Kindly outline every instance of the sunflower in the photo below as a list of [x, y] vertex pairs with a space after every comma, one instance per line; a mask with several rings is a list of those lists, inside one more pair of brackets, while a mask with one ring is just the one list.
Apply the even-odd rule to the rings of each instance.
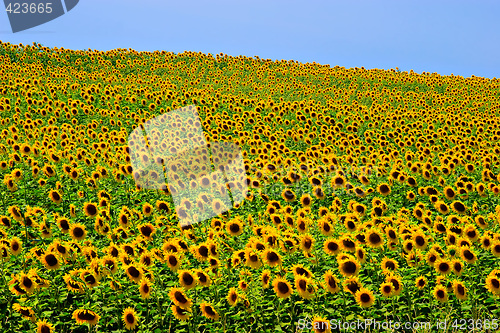
[[314, 296], [315, 288], [313, 281], [311, 278], [306, 277], [298, 275], [299, 276], [295, 276], [295, 287], [297, 292], [302, 298], [306, 299], [310, 299]]
[[363, 188], [359, 187], [355, 187], [353, 191], [354, 191], [355, 195], [360, 198], [362, 198], [366, 197], [367, 193], [365, 192]]
[[393, 287], [392, 283], [388, 282], [383, 282], [380, 286], [379, 290], [382, 296], [386, 298], [391, 297], [393, 294]]
[[73, 270], [63, 276], [63, 279], [66, 284], [67, 289], [71, 292], [78, 293], [82, 293], [86, 290], [85, 289], [82, 283], [81, 283], [75, 280], [77, 279], [81, 280], [80, 279], [79, 277], [80, 273], [79, 270]]
[[101, 317], [94, 312], [90, 310], [82, 309], [78, 309], [73, 312], [73, 313], [72, 317], [76, 320], [77, 324], [81, 325], [86, 323], [92, 326], [97, 324]]
[[323, 190], [321, 186], [315, 186], [313, 189], [313, 194], [315, 198], [320, 199], [324, 199], [326, 196], [324, 191]]
[[2, 216], [0, 217], [0, 221], [5, 227], [9, 228], [12, 227], [12, 223], [10, 218], [7, 216]]
[[467, 289], [462, 281], [454, 280], [453, 283], [453, 291], [458, 300], [466, 300], [467, 298], [468, 287]]
[[[353, 232], [357, 231], [358, 227], [357, 223], [358, 221], [356, 218], [347, 216], [344, 220], [344, 225], [348, 231]], [[375, 207], [378, 208], [380, 207]]]
[[458, 201], [454, 201], [451, 203], [451, 207], [454, 212], [460, 214], [465, 214], [466, 210], [467, 212], [467, 207], [460, 201], [456, 200]]
[[267, 288], [269, 287], [269, 283], [271, 279], [271, 272], [268, 270], [263, 270], [260, 276], [260, 279], [261, 285], [263, 288]]
[[485, 216], [477, 215], [474, 219], [474, 220], [478, 226], [482, 229], [486, 229], [488, 227], [488, 223], [484, 217]]
[[462, 259], [463, 260], [470, 264], [474, 264], [477, 260], [477, 256], [473, 250], [467, 246], [462, 246], [460, 249], [460, 256]]
[[169, 213], [170, 211], [170, 209], [168, 205], [168, 202], [160, 200], [158, 200], [155, 205], [158, 211], [162, 212], [163, 213]]
[[37, 333], [54, 333], [54, 325], [45, 320], [40, 320], [36, 322], [37, 326]]
[[302, 207], [311, 207], [313, 200], [309, 194], [303, 194], [300, 200]]
[[237, 236], [241, 235], [243, 232], [243, 221], [237, 217], [226, 224], [226, 232], [232, 236], [236, 237]]
[[53, 177], [57, 174], [56, 173], [55, 169], [51, 166], [49, 165], [45, 165], [43, 168], [43, 170], [46, 176], [49, 177]]
[[374, 229], [370, 229], [365, 232], [365, 239], [367, 243], [367, 245], [373, 248], [379, 248], [383, 247], [384, 243], [384, 241], [383, 234], [378, 231], [379, 230]]
[[331, 333], [331, 330], [330, 325], [331, 327], [330, 320], [329, 322], [326, 318], [318, 317], [314, 317], [314, 318], [312, 322], [312, 327], [315, 333]]
[[9, 214], [11, 215], [13, 219], [19, 222], [23, 221], [23, 216], [21, 211], [19, 207], [14, 205], [15, 206], [10, 206], [8, 209]]
[[296, 225], [297, 229], [298, 232], [303, 234], [307, 232], [309, 228], [310, 222], [311, 221], [307, 218], [301, 217], [299, 216], [296, 221]]
[[278, 227], [283, 224], [283, 218], [278, 214], [271, 214], [270, 216], [271, 220], [274, 225], [274, 226]]
[[34, 322], [36, 321], [36, 315], [34, 311], [31, 307], [24, 307], [22, 306], [18, 303], [14, 303], [12, 306], [13, 309], [18, 313], [25, 319]]
[[414, 244], [412, 239], [411, 238], [406, 240], [403, 243], [403, 249], [406, 253], [410, 253], [412, 252], [414, 248]]
[[56, 190], [50, 190], [49, 195], [49, 197], [54, 203], [59, 204], [63, 201], [61, 194]]
[[500, 294], [500, 278], [494, 275], [490, 274], [486, 279], [486, 288], [493, 294], [497, 296], [499, 296]]
[[345, 184], [346, 183], [346, 179], [341, 175], [336, 175], [336, 176], [332, 178], [331, 183], [332, 187], [333, 187], [336, 189], [342, 188]]
[[366, 251], [362, 246], [356, 248], [355, 255], [359, 263], [363, 264], [365, 263], [367, 258]]
[[197, 275], [188, 270], [182, 270], [178, 272], [178, 276], [179, 282], [183, 288], [184, 287], [187, 290], [194, 288], [198, 283], [197, 279]]
[[337, 277], [334, 274], [332, 270], [328, 270], [323, 274], [324, 284], [325, 288], [331, 293], [338, 293], [340, 290], [339, 281]]
[[360, 281], [359, 280], [358, 276], [354, 276], [344, 280], [342, 284], [343, 286], [343, 290], [353, 295], [354, 296], [358, 290], [362, 289], [362, 285]]
[[110, 273], [111, 274], [115, 274], [118, 270], [118, 264], [116, 258], [113, 257], [109, 255], [110, 256], [106, 256], [101, 259], [101, 265], [103, 266], [104, 270], [103, 274], [106, 275]]
[[133, 330], [139, 325], [138, 316], [136, 312], [133, 308], [129, 307], [125, 309], [124, 310], [122, 314], [122, 319], [127, 330]]
[[279, 253], [272, 249], [268, 248], [262, 253], [262, 260], [268, 265], [272, 267], [277, 266], [282, 264], [282, 261], [280, 256]]
[[88, 269], [83, 269], [85, 270], [81, 270], [80, 276], [79, 276], [81, 280], [83, 280], [88, 287], [90, 288], [97, 287], [95, 286], [99, 285], [99, 276], [97, 275], [92, 271]]
[[406, 261], [409, 267], [416, 267], [417, 265], [418, 264], [424, 260], [420, 250], [417, 250], [410, 253], [405, 256]]
[[199, 285], [205, 287], [209, 287], [212, 283], [212, 281], [208, 274], [201, 269], [196, 269], [194, 270], [197, 276], [197, 280]]
[[476, 242], [480, 237], [480, 235], [476, 229], [476, 228], [474, 225], [470, 224], [463, 229], [463, 235], [464, 235], [472, 242]]
[[496, 257], [500, 257], [500, 240], [497, 239], [493, 241], [491, 246], [490, 249], [491, 253]]
[[373, 294], [369, 289], [365, 288], [362, 288], [356, 292], [355, 297], [356, 301], [358, 305], [364, 308], [367, 308], [373, 305], [375, 301], [374, 295]]
[[361, 266], [358, 261], [354, 258], [350, 258], [346, 259], [340, 260], [338, 264], [340, 273], [345, 277], [350, 277], [358, 274], [361, 267]]
[[[3, 181], [9, 191], [14, 192], [18, 189], [18, 188], [13, 178], [12, 178], [7, 175], [6, 175]], [[39, 180], [39, 184], [42, 186], [46, 184], [41, 185], [41, 180]]]
[[427, 278], [424, 276], [420, 276], [415, 279], [415, 286], [419, 289], [421, 290], [422, 289], [427, 285]]
[[183, 309], [189, 310], [193, 304], [190, 298], [188, 298], [185, 294], [184, 289], [175, 287], [174, 287], [170, 289], [169, 294], [168, 294], [171, 301], [177, 306]]
[[449, 274], [452, 270], [452, 266], [450, 262], [449, 261], [442, 258], [438, 258], [440, 259], [437, 259], [434, 265], [434, 267], [437, 273], [440, 274], [445, 275]]
[[237, 304], [239, 297], [238, 293], [236, 288], [232, 287], [230, 289], [226, 298], [230, 306], [234, 306]]
[[328, 239], [324, 242], [323, 247], [324, 252], [332, 256], [337, 255], [341, 250], [341, 246], [339, 241], [334, 239]]
[[4, 244], [0, 244], [0, 260], [3, 261], [7, 261], [10, 257], [9, 248]]
[[392, 284], [393, 288], [393, 295], [396, 296], [400, 295], [401, 292], [403, 287], [402, 280], [400, 276], [394, 275], [391, 274], [391, 275], [386, 276], [385, 282], [388, 282]]
[[227, 210], [227, 209], [224, 203], [219, 199], [214, 199], [212, 202], [212, 209], [214, 212], [214, 213], [218, 214], [218, 215]]
[[76, 206], [74, 204], [70, 204], [69, 207], [70, 212], [70, 216], [74, 218], [75, 216], [76, 218]]
[[422, 220], [424, 216], [424, 212], [422, 208], [417, 205], [413, 210], [413, 215], [416, 219], [421, 220]]
[[389, 184], [385, 183], [382, 183], [377, 186], [377, 191], [382, 195], [386, 196], [390, 194], [391, 192], [391, 188]]
[[180, 258], [178, 253], [168, 253], [166, 256], [166, 262], [168, 266], [171, 270], [175, 272], [176, 271], [180, 268], [181, 264]]
[[281, 197], [287, 202], [293, 202], [295, 200], [296, 196], [294, 192], [290, 189], [284, 189], [281, 194]]
[[397, 271], [399, 267], [399, 265], [397, 261], [393, 259], [388, 258], [384, 257], [381, 263], [381, 265], [382, 271], [387, 274], [389, 273], [393, 273]]
[[333, 226], [329, 223], [327, 219], [323, 219], [323, 218], [318, 222], [319, 224], [319, 229], [322, 235], [326, 236], [330, 236], [333, 234], [334, 230]]
[[85, 202], [84, 205], [83, 210], [85, 215], [89, 217], [95, 217], [98, 213], [98, 208], [96, 204], [91, 202]]
[[153, 212], [153, 206], [150, 204], [146, 202], [147, 203], [144, 203], [142, 207], [142, 211], [144, 215], [144, 216], [149, 217]]
[[313, 273], [307, 268], [304, 265], [300, 264], [296, 264], [291, 267], [291, 270], [294, 276], [298, 276], [313, 277]]
[[297, 249], [298, 244], [298, 240], [295, 239], [291, 237], [288, 236], [284, 238], [282, 242], [280, 242], [281, 248], [284, 252], [289, 253], [294, 253]]
[[300, 236], [300, 246], [303, 251], [307, 253], [310, 253], [313, 249], [315, 242], [315, 241], [314, 237], [308, 234], [305, 234]]
[[355, 252], [356, 247], [356, 243], [353, 241], [349, 235], [344, 235], [340, 240], [340, 241], [342, 245], [342, 250], [350, 252]]
[[190, 316], [190, 311], [174, 304], [171, 307], [172, 312], [175, 318], [181, 321], [186, 321]]
[[112, 244], [107, 247], [105, 252], [110, 256], [114, 258], [118, 258], [120, 255], [122, 251], [117, 245], [113, 244]]
[[412, 237], [413, 243], [417, 249], [421, 250], [425, 250], [427, 248], [428, 242], [426, 237], [424, 233], [421, 230], [417, 230], [419, 231], [413, 233]]
[[247, 248], [246, 250], [245, 248], [246, 265], [247, 265], [252, 268], [256, 269], [260, 268], [262, 264], [261, 259], [258, 252], [256, 251], [252, 248]]
[[444, 286], [440, 285], [436, 285], [436, 286], [433, 291], [434, 298], [438, 300], [439, 302], [444, 303], [448, 301], [448, 294], [447, 290]]
[[361, 204], [355, 204], [353, 208], [354, 212], [360, 216], [365, 216], [367, 209], [365, 205]]
[[148, 278], [144, 277], [143, 277], [140, 282], [139, 287], [139, 291], [142, 299], [147, 299], [151, 297], [152, 286], [150, 281]]
[[272, 285], [274, 290], [276, 294], [279, 298], [287, 298], [292, 294], [293, 290], [291, 285], [288, 281], [281, 277], [276, 277], [273, 281]]
[[75, 223], [70, 226], [69, 233], [72, 238], [72, 239], [77, 240], [79, 241], [84, 239], [85, 238], [87, 233], [85, 227], [86, 229], [85, 225], [79, 223]]
[[22, 241], [17, 237], [12, 237], [10, 240], [9, 249], [11, 253], [11, 254], [16, 256], [20, 254], [21, 253], [23, 249], [22, 245]]
[[151, 240], [156, 231], [154, 226], [150, 223], [145, 223], [140, 225], [139, 224], [138, 228], [142, 236], [146, 239]]
[[10, 291], [17, 296], [27, 295], [26, 294], [28, 293], [22, 288], [21, 288], [19, 280], [17, 276], [13, 275], [11, 275], [12, 277], [8, 284], [10, 287]]
[[41, 256], [40, 259], [42, 263], [46, 268], [50, 270], [54, 270], [59, 269], [61, 265], [60, 261], [56, 255], [52, 253], [48, 252], [47, 252]]
[[440, 200], [434, 204], [434, 206], [438, 212], [444, 215], [445, 215], [449, 213], [449, 208], [448, 206], [444, 201]]
[[24, 273], [21, 273], [18, 278], [19, 287], [23, 289], [28, 295], [33, 293], [35, 290], [37, 286], [36, 282], [33, 279], [33, 277]]
[[443, 189], [443, 193], [447, 200], [452, 200], [456, 197], [456, 193], [455, 191], [452, 187], [448, 186], [447, 186]]
[[132, 262], [124, 267], [124, 270], [131, 281], [138, 283], [142, 280], [144, 272], [141, 266], [139, 265], [134, 265]]
[[131, 225], [129, 216], [126, 211], [122, 210], [119, 215], [118, 218], [119, 223], [121, 227], [126, 229], [127, 228]]

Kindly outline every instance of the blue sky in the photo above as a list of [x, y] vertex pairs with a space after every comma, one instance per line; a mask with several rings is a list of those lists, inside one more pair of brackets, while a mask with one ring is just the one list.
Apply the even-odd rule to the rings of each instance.
[[500, 78], [500, 1], [426, 1], [374, 1], [304, 1], [282, 0], [222, 1], [95, 0], [80, 0], [79, 4], [67, 14], [45, 24], [22, 32], [12, 33], [6, 11], [0, 12], [0, 40], [16, 44], [37, 42], [49, 47], [108, 50], [118, 48], [132, 48], [138, 51], [166, 50], [178, 53], [186, 50], [213, 54], [222, 53], [235, 56], [241, 55], [265, 58], [293, 60], [343, 66], [387, 69], [399, 67], [403, 71], [434, 72], [444, 75], [454, 74], [466, 77], [473, 75], [491, 78]]

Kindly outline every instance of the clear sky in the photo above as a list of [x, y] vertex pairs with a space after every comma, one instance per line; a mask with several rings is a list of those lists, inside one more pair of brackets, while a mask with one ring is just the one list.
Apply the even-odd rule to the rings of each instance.
[[258, 0], [203, 1], [167, 0], [80, 0], [79, 4], [68, 13], [46, 24], [13, 34], [3, 5], [0, 15], [0, 40], [5, 42], [29, 44], [36, 42], [48, 47], [62, 47], [70, 49], [88, 49], [109, 50], [117, 48], [132, 48], [138, 51], [164, 50], [179, 53], [186, 50], [206, 53], [253, 56], [263, 58], [293, 60], [343, 66], [388, 69], [398, 67], [402, 71], [434, 72], [444, 75], [454, 74], [467, 77], [472, 75], [500, 79], [500, 1], [494, 0], [461, 1], [453, 0], [386, 1], [382, 0], [363, 1], [359, 0], [330, 1]]

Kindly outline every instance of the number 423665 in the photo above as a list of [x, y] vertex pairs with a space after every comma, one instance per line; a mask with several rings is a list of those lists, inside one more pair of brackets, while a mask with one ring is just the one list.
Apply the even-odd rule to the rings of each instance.
[[466, 330], [464, 329], [471, 330], [491, 329], [495, 330], [499, 328], [499, 326], [498, 319], [487, 320], [489, 319], [484, 320], [476, 319], [478, 320], [470, 319], [457, 319], [452, 322], [452, 328], [460, 330]]
[[39, 4], [33, 3], [9, 3], [6, 8], [7, 13], [12, 14], [25, 14], [29, 13], [34, 14], [38, 13], [39, 15], [44, 13], [49, 14], [52, 12], [52, 3], [37, 3]]

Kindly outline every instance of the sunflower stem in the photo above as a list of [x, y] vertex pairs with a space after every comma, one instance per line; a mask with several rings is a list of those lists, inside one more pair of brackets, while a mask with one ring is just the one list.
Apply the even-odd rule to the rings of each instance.
[[4, 199], [4, 197], [2, 194], [0, 197], [1, 197], [3, 209], [4, 214], [7, 214], [8, 213], [6, 207]]
[[344, 291], [342, 291], [342, 297], [343, 301], [342, 314], [343, 321], [346, 321], [346, 300], [345, 296], [346, 292]]

